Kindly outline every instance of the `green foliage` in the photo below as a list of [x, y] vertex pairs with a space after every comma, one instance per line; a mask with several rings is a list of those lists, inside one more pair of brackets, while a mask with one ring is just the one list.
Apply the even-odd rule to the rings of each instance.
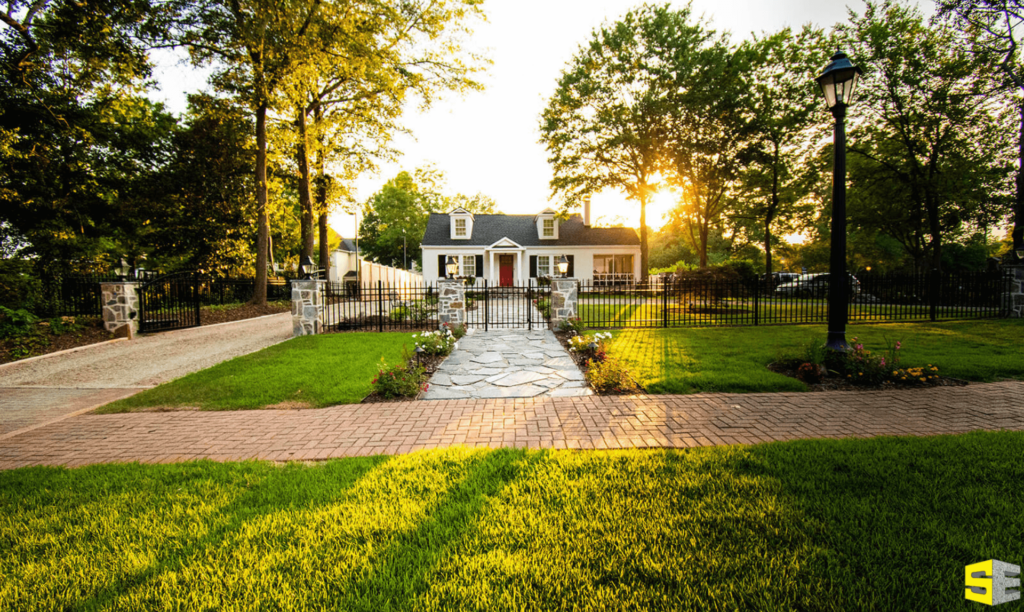
[[458, 340], [450, 329], [447, 328], [433, 332], [423, 332], [419, 334], [414, 334], [415, 344], [416, 348], [422, 348], [426, 355], [437, 356], [446, 356], [450, 354]]
[[[803, 357], [806, 345], [812, 341], [822, 343], [826, 336], [825, 326], [774, 326], [704, 329], [626, 330], [616, 332], [608, 353], [627, 362], [641, 385], [650, 393], [744, 392], [805, 391], [804, 385], [792, 378], [769, 371], [766, 366], [781, 355]], [[886, 338], [900, 337], [904, 345], [900, 361], [913, 364], [941, 364], [943, 375], [970, 381], [989, 381], [1024, 378], [1024, 363], [1017, 346], [1017, 339], [1024, 331], [1024, 322], [1016, 320], [987, 320], [949, 323], [901, 323], [855, 326], [855, 335], [866, 345], [886, 346]]]
[[[965, 564], [993, 557], [1010, 560], [1024, 558], [1024, 544], [1016, 535], [1024, 529], [1020, 432], [977, 432], [965, 435], [804, 441], [677, 450], [652, 449], [586, 452], [455, 448], [314, 462], [192, 462], [163, 465], [114, 464], [75, 469], [36, 467], [0, 472], [0, 539], [7, 543], [0, 607], [25, 610], [72, 609], [100, 600], [117, 609], [187, 607], [191, 602], [214, 601], [228, 609], [270, 601], [287, 608], [353, 610], [572, 609], [587, 612], [620, 608], [693, 610], [952, 610], [964, 608], [962, 577]], [[905, 572], [907, 558], [917, 559], [921, 572]], [[139, 569], [139, 559], [160, 559]]]
[[393, 362], [401, 359], [404, 346], [411, 340], [408, 333], [362, 333], [326, 334], [296, 338], [188, 375], [100, 408], [101, 413], [129, 412], [157, 407], [192, 407], [204, 410], [233, 410], [256, 409], [274, 406], [315, 408], [339, 404], [358, 403], [371, 392], [370, 381], [381, 359]]
[[30, 335], [38, 333], [38, 324], [40, 319], [27, 310], [23, 309], [14, 310], [0, 305], [0, 339], [4, 339]]
[[550, 318], [551, 314], [551, 302], [549, 298], [539, 298], [534, 300], [534, 303], [544, 318]]
[[372, 379], [372, 387], [374, 392], [381, 397], [388, 399], [403, 397], [415, 397], [422, 390], [426, 390], [426, 385], [422, 382], [425, 378], [425, 368], [421, 365], [411, 368], [405, 363], [390, 365], [382, 360], [376, 376]]
[[461, 195], [450, 197], [444, 195], [445, 181], [444, 174], [431, 166], [416, 169], [413, 174], [403, 171], [389, 181], [364, 204], [359, 230], [360, 246], [367, 258], [396, 268], [422, 260], [421, 244], [429, 215], [434, 212], [447, 212], [461, 206], [477, 214], [494, 212], [494, 202], [485, 196], [478, 194], [472, 198]]
[[462, 323], [460, 324], [452, 325], [448, 323], [443, 323], [441, 327], [444, 330], [450, 332], [456, 341], [460, 339], [466, 335], [468, 330], [466, 324]]
[[615, 357], [608, 357], [602, 360], [592, 359], [587, 362], [586, 378], [588, 383], [593, 390], [599, 393], [627, 393], [640, 391], [637, 386], [626, 363]]
[[582, 333], [586, 327], [583, 321], [578, 317], [570, 317], [572, 318], [563, 319], [558, 326], [558, 330], [565, 333], [578, 334]]

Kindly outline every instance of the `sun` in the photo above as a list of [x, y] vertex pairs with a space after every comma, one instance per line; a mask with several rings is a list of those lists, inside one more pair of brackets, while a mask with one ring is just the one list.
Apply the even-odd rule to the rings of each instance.
[[[592, 196], [592, 220], [595, 225], [620, 225], [640, 229], [640, 208], [639, 203], [633, 200], [629, 200], [619, 191], [606, 190]], [[662, 188], [648, 202], [646, 213], [646, 223], [648, 228], [653, 231], [657, 231], [668, 221], [669, 213], [677, 203], [677, 195], [672, 189]]]

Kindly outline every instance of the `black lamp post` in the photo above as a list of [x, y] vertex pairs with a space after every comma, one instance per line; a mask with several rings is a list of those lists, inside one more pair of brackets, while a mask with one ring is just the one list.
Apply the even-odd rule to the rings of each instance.
[[447, 278], [450, 279], [454, 278], [458, 271], [458, 264], [454, 256], [448, 255], [446, 262], [446, 268]]
[[827, 104], [835, 120], [834, 135], [834, 148], [833, 185], [829, 287], [828, 333], [826, 347], [832, 350], [845, 352], [849, 347], [845, 339], [845, 329], [847, 324], [849, 283], [846, 262], [846, 143], [844, 121], [847, 107], [852, 103], [855, 86], [862, 70], [852, 64], [844, 53], [837, 51], [824, 71], [816, 80], [821, 88]]
[[557, 261], [557, 269], [560, 277], [565, 278], [567, 274], [568, 268], [569, 263], [567, 258], [564, 254], [559, 257]]

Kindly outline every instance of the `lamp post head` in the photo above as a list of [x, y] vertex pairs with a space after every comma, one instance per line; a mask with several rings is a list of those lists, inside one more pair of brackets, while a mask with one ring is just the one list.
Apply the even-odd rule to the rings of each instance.
[[452, 279], [457, 274], [458, 270], [458, 264], [454, 256], [448, 255], [446, 262], [446, 273], [448, 279]]
[[861, 68], [852, 64], [845, 53], [838, 51], [832, 57], [830, 63], [816, 80], [820, 87], [830, 110], [840, 107], [844, 108], [852, 103], [855, 88], [859, 77], [863, 72]]
[[305, 280], [310, 280], [316, 272], [313, 261], [310, 256], [306, 256], [301, 259], [299, 266], [299, 276]]
[[1018, 248], [1020, 249], [1016, 249], [1015, 253], [1017, 257], [1018, 261], [1024, 261], [1024, 248]]
[[569, 263], [567, 258], [564, 254], [559, 257], [557, 261], [557, 267], [559, 275], [564, 278], [567, 274], [568, 268]]

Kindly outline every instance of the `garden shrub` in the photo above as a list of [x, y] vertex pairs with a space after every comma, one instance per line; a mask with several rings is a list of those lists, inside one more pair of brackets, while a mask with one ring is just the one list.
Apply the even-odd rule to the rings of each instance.
[[413, 334], [413, 338], [416, 339], [416, 348], [422, 348], [425, 355], [442, 356], [448, 356], [457, 344], [457, 340], [452, 331], [446, 328], [435, 332], [423, 332], [419, 334]]
[[559, 331], [576, 335], [576, 334], [580, 334], [584, 331], [585, 326], [581, 318], [577, 317], [571, 317], [561, 321], [558, 326]]
[[588, 366], [586, 377], [592, 389], [599, 393], [620, 393], [635, 392], [639, 390], [630, 372], [624, 363], [615, 357], [609, 357], [602, 361], [594, 359], [588, 361]]
[[448, 323], [442, 323], [442, 330], [450, 332], [453, 337], [458, 340], [465, 336], [467, 332], [467, 328], [465, 324], [460, 324], [452, 325]]
[[414, 397], [422, 390], [426, 390], [426, 385], [422, 382], [426, 371], [421, 364], [411, 368], [401, 364], [389, 365], [382, 359], [377, 375], [372, 381], [373, 391], [381, 397], [389, 399], [399, 397]]
[[580, 355], [584, 358], [590, 360], [605, 361], [607, 353], [606, 341], [612, 338], [611, 332], [600, 332], [592, 335], [579, 335], [569, 338], [569, 351]]
[[545, 318], [550, 318], [550, 310], [551, 304], [550, 299], [544, 298], [539, 298], [534, 300], [534, 303], [538, 309]]
[[389, 314], [389, 320], [396, 322], [404, 322], [409, 315], [409, 307], [402, 305], [392, 308]]

